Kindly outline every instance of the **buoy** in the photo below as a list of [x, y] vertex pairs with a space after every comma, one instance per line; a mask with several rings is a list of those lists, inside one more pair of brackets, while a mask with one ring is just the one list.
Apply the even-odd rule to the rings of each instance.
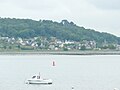
[[71, 89], [74, 89], [73, 85]]
[[55, 66], [55, 61], [53, 61], [53, 66]]

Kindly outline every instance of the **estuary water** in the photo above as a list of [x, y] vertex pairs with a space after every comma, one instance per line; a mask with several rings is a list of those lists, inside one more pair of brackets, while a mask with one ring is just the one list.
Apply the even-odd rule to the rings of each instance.
[[[77, 55], [0, 55], [0, 90], [74, 90], [112, 90], [115, 88], [119, 88], [120, 90], [120, 56], [116, 55], [99, 55], [101, 56], [93, 55], [87, 55], [83, 56]], [[51, 85], [37, 85], [25, 84], [25, 80], [29, 78], [33, 75], [39, 73], [40, 71], [41, 77], [46, 78], [50, 78], [53, 80], [53, 84]], [[52, 66], [52, 62], [54, 61], [55, 62], [55, 66]]]

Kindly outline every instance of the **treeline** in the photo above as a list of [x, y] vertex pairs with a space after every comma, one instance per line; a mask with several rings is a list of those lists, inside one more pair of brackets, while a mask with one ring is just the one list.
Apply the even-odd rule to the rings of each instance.
[[55, 37], [61, 40], [70, 40], [77, 41], [88, 40], [92, 40], [96, 41], [98, 45], [104, 42], [111, 43], [120, 44], [120, 38], [108, 33], [104, 33], [104, 32], [101, 33], [91, 29], [85, 29], [84, 27], [80, 27], [73, 23], [74, 22], [69, 22], [66, 20], [62, 20], [60, 23], [52, 21], [53, 20], [41, 20], [37, 21], [30, 19], [21, 19], [11, 18], [13, 19], [9, 18], [0, 18], [0, 36], [3, 37], [13, 37], [17, 38], [18, 37], [25, 38], [29, 38], [41, 36], [49, 38], [51, 37]]

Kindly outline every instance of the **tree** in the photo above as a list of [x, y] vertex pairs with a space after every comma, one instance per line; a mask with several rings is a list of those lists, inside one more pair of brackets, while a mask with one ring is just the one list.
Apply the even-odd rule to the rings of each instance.
[[2, 48], [7, 49], [7, 47], [5, 46]]
[[80, 50], [86, 50], [86, 46], [84, 44], [83, 47], [82, 45]]
[[107, 43], [110, 44], [114, 43], [115, 44], [120, 44], [120, 37], [117, 37], [111, 34], [102, 32], [101, 34], [100, 32], [90, 29], [86, 29], [83, 27], [78, 26], [76, 25], [72, 22], [66, 21], [68, 20], [62, 20], [59, 24], [58, 22], [54, 22], [51, 20], [43, 20], [37, 21], [29, 19], [18, 19], [12, 18], [14, 19], [8, 18], [0, 18], [0, 35], [4, 37], [15, 37], [28, 38], [39, 37], [41, 36], [49, 38], [50, 37], [56, 37], [57, 39], [64, 40], [78, 41], [87, 40], [93, 40], [97, 42], [97, 46], [98, 45], [102, 44], [105, 39]]
[[9, 46], [9, 49], [12, 49], [12, 46]]

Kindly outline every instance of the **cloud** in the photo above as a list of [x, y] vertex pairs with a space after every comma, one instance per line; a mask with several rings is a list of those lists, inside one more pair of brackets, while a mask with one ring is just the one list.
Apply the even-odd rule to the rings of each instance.
[[70, 13], [68, 8], [65, 7], [67, 6], [62, 5], [60, 1], [52, 0], [27, 0], [21, 1], [23, 0], [16, 1], [18, 0], [4, 0], [4, 1], [2, 0], [0, 4], [1, 7], [0, 10], [1, 11], [0, 16], [4, 16], [3, 17], [7, 16], [10, 17], [8, 16], [12, 17], [10, 16], [17, 17], [25, 17], [37, 19], [43, 18], [44, 19], [53, 19], [57, 18], [55, 19], [65, 16], [69, 15], [69, 13]]
[[120, 2], [119, 0], [81, 0], [0, 0], [0, 12], [1, 10], [0, 16], [3, 17], [22, 18], [29, 18], [37, 20], [41, 19], [45, 19], [57, 21], [61, 21], [62, 19], [66, 19], [75, 23], [80, 26], [85, 26], [83, 27], [94, 29], [103, 32], [108, 32], [112, 33], [116, 35], [120, 35], [118, 32], [119, 32], [120, 25], [119, 27], [120, 20], [120, 6], [118, 5]]
[[86, 0], [89, 2], [94, 5], [98, 8], [105, 9], [120, 9], [120, 0]]

